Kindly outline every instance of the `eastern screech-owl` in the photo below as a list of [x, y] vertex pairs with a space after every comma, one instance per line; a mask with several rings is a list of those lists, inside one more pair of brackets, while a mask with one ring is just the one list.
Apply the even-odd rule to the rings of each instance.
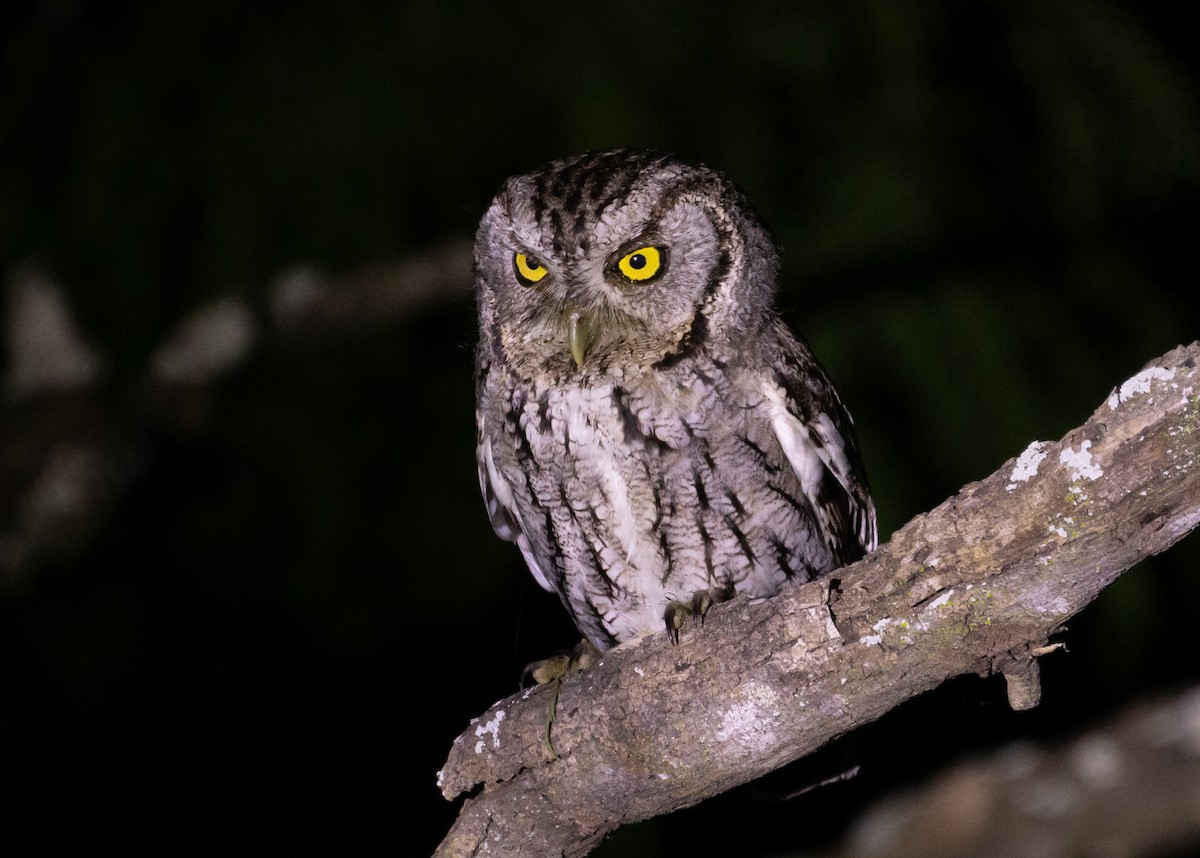
[[582, 633], [600, 650], [666, 628], [677, 639], [682, 621], [739, 592], [755, 598], [774, 596], [786, 580], [805, 581], [859, 558], [877, 544], [875, 514], [846, 409], [807, 346], [790, 332], [773, 308], [779, 257], [768, 232], [737, 188], [721, 173], [655, 152], [610, 149], [561, 160], [506, 182], [478, 227], [475, 255], [479, 331], [477, 377], [478, 475], [496, 534], [517, 543], [536, 581], [559, 596]]

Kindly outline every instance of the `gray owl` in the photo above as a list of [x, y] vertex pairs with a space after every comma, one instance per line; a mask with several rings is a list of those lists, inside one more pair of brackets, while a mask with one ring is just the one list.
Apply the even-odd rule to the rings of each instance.
[[476, 378], [479, 479], [495, 532], [518, 546], [537, 583], [558, 595], [583, 634], [600, 650], [667, 628], [677, 643], [681, 622], [738, 593], [757, 599], [773, 596], [787, 580], [803, 582], [859, 558], [877, 544], [875, 514], [846, 409], [807, 346], [789, 331], [773, 307], [779, 259], [767, 230], [736, 187], [721, 173], [650, 151], [608, 150], [568, 158], [507, 181], [480, 222], [475, 250], [479, 334]]

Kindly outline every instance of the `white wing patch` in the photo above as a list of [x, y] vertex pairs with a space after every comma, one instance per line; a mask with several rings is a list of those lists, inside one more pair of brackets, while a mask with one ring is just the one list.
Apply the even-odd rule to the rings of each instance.
[[[806, 424], [789, 410], [785, 391], [774, 383], [764, 383], [763, 388], [774, 432], [793, 470], [799, 479], [804, 493], [809, 499], [816, 499], [824, 471], [831, 473], [846, 493], [848, 509], [853, 517], [856, 535], [867, 552], [876, 548], [877, 536], [873, 503], [867, 499], [865, 508], [860, 505], [853, 484], [854, 478], [845, 448], [845, 440], [830, 417], [825, 412], [819, 412], [811, 423]], [[826, 526], [830, 526], [829, 511], [816, 508], [814, 503], [814, 511]], [[810, 432], [816, 436], [819, 444], [813, 442]]]
[[534, 577], [542, 588], [552, 593], [555, 589], [536, 561], [514, 502], [511, 486], [495, 466], [490, 440], [482, 440], [479, 449], [479, 477], [481, 489], [486, 501], [489, 516], [495, 532], [503, 539], [516, 543]]
[[513, 506], [512, 494], [510, 485], [496, 470], [490, 441], [484, 439], [480, 444], [478, 452], [479, 464], [478, 473], [481, 491], [486, 501], [489, 517], [497, 535], [508, 541], [516, 541], [518, 531], [510, 511]]
[[827, 467], [846, 489], [849, 466], [844, 453], [844, 443], [829, 419], [823, 412], [818, 415], [818, 420], [812, 427], [820, 438], [823, 446], [819, 447], [812, 443], [809, 436], [809, 427], [789, 411], [784, 391], [776, 385], [766, 384], [763, 389], [767, 400], [773, 429], [793, 470], [799, 479], [804, 493], [810, 498], [815, 496], [824, 471]]

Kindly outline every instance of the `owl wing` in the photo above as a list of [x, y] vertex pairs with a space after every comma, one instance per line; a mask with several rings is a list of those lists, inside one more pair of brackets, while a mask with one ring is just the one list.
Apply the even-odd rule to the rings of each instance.
[[877, 543], [876, 515], [855, 441], [852, 420], [825, 374], [805, 347], [793, 341], [794, 347], [762, 386], [773, 430], [839, 563], [846, 564], [873, 550]]
[[528, 537], [524, 531], [513, 497], [511, 485], [495, 465], [491, 442], [482, 431], [477, 451], [479, 481], [491, 523], [497, 535], [503, 539], [516, 543], [535, 579], [546, 590], [552, 592], [557, 591], [536, 560]]

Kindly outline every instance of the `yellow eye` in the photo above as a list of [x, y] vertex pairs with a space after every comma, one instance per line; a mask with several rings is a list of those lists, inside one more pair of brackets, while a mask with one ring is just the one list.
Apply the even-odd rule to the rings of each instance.
[[548, 270], [540, 261], [521, 252], [515, 252], [513, 261], [514, 269], [519, 280], [526, 285], [533, 285], [540, 281], [547, 276]]
[[665, 250], [655, 247], [648, 246], [639, 249], [625, 255], [617, 262], [617, 267], [621, 274], [629, 280], [635, 282], [645, 282], [654, 278], [662, 272], [665, 261]]

